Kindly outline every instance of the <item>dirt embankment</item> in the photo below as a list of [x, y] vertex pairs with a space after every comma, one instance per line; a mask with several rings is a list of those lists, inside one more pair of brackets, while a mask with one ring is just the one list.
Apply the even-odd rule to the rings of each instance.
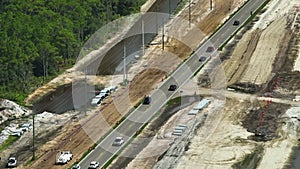
[[[57, 133], [57, 137], [42, 147], [38, 153], [39, 160], [29, 167], [38, 168], [43, 168], [51, 166], [51, 168], [60, 168], [60, 166], [54, 166], [55, 154], [59, 151], [67, 150], [71, 150], [74, 156], [74, 160], [66, 166], [70, 166], [77, 159], [81, 157], [84, 152], [96, 142], [118, 121], [138, 102], [140, 98], [151, 91], [153, 87], [153, 85], [162, 80], [153, 73], [150, 79], [142, 75], [143, 73], [140, 75], [136, 76], [133, 80], [134, 83], [130, 84], [130, 90], [128, 96], [128, 89], [124, 89], [120, 90], [113, 96], [113, 100], [107, 100], [105, 108], [96, 112], [87, 112], [88, 116], [84, 119], [80, 121], [80, 124], [75, 126], [68, 129], [67, 128], [60, 133]], [[153, 72], [159, 73], [160, 70], [156, 70]], [[144, 91], [142, 92], [137, 92], [138, 91]], [[135, 92], [130, 92], [131, 90]]]
[[[286, 28], [286, 19], [285, 17], [271, 23], [265, 30], [259, 30], [259, 29], [248, 32], [243, 36], [238, 44], [232, 54], [231, 59], [224, 61], [225, 71], [228, 78], [228, 85], [235, 89], [244, 91], [250, 93], [255, 93], [275, 75], [272, 74], [275, 61], [275, 58], [281, 57], [283, 56], [277, 56], [280, 54], [280, 50], [285, 47], [281, 47], [290, 40], [288, 37], [289, 33]], [[281, 64], [285, 61], [277, 59], [277, 64]]]
[[[270, 7], [273, 10], [263, 10], [267, 12], [254, 19], [255, 21], [246, 26], [227, 47], [222, 57], [229, 59], [224, 61], [225, 70], [228, 80], [228, 86], [237, 90], [249, 93], [273, 93], [274, 96], [292, 98], [297, 93], [299, 93], [299, 73], [293, 72], [293, 68], [295, 61], [298, 56], [299, 40], [299, 26], [297, 26], [300, 19], [297, 11], [297, 7], [292, 6], [297, 3], [292, 1], [284, 5], [277, 5], [282, 2], [276, 0], [271, 2]], [[271, 12], [279, 13], [276, 15]], [[229, 51], [234, 48], [233, 52]], [[258, 20], [260, 16], [262, 19]]]

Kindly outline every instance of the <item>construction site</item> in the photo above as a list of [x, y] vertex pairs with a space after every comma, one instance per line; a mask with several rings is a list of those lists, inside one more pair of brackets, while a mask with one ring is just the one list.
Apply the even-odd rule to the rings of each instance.
[[[218, 59], [221, 64], [215, 65], [210, 59], [205, 66], [173, 95], [173, 99], [169, 101], [120, 153], [111, 162], [106, 168], [114, 169], [118, 168], [131, 169], [174, 169], [185, 169], [196, 168], [219, 169], [231, 168], [238, 169], [275, 169], [296, 168], [299, 160], [299, 148], [300, 94], [300, 0], [270, 0], [250, 19], [243, 26], [223, 47], [218, 49]], [[6, 149], [1, 152], [1, 158], [6, 159], [12, 155], [23, 154], [18, 157], [19, 164], [16, 168], [22, 169], [33, 168], [70, 168], [90, 151], [94, 149], [99, 142], [140, 104], [142, 99], [165, 82], [167, 78], [184, 61], [207, 39], [223, 24], [247, 2], [247, 0], [215, 0], [212, 4], [205, 0], [193, 0], [192, 5], [187, 2], [181, 2], [183, 7], [166, 22], [164, 27], [166, 34], [178, 34], [183, 39], [180, 41], [171, 37], [164, 37], [160, 34], [154, 37], [147, 47], [143, 56], [136, 57], [127, 67], [127, 86], [121, 85], [124, 77], [123, 73], [103, 75], [86, 75], [82, 72], [76, 70], [77, 65], [38, 89], [27, 98], [28, 102], [39, 101], [41, 107], [56, 97], [61, 98], [72, 97], [72, 83], [85, 79], [89, 86], [94, 86], [96, 91], [112, 85], [118, 86], [117, 90], [97, 106], [90, 107], [84, 111], [70, 109], [60, 113], [51, 113], [50, 109], [36, 116], [35, 147], [35, 160], [32, 161], [32, 131], [31, 129]], [[56, 155], [62, 151], [72, 151], [73, 158], [67, 163], [63, 165], [55, 165]], [[57, 100], [52, 106], [59, 103], [53, 110], [63, 107], [73, 101]], [[155, 2], [150, 0], [143, 6], [142, 11], [149, 11]], [[177, 18], [192, 22], [192, 26], [176, 23]], [[192, 112], [203, 100], [207, 102], [193, 114]], [[175, 128], [183, 128], [179, 135], [174, 134]], [[5, 167], [7, 161], [1, 160], [0, 168]], [[201, 30], [202, 35], [195, 36], [197, 30]], [[189, 41], [191, 45], [184, 44], [185, 40]], [[26, 117], [27, 124], [32, 119]], [[156, 3], [167, 3], [162, 0]], [[101, 52], [102, 48], [95, 52]]]

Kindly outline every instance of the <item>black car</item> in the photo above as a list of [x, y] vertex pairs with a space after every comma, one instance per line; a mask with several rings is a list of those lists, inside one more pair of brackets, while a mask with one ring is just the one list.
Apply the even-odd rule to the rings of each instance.
[[170, 85], [168, 90], [171, 91], [175, 91], [177, 88], [177, 86], [175, 85]]
[[200, 62], [204, 62], [206, 59], [206, 57], [204, 56], [200, 57], [199, 60]]
[[235, 20], [233, 24], [235, 26], [237, 26], [241, 23], [237, 20]]
[[151, 97], [150, 96], [146, 96], [144, 99], [143, 104], [150, 104], [151, 100]]

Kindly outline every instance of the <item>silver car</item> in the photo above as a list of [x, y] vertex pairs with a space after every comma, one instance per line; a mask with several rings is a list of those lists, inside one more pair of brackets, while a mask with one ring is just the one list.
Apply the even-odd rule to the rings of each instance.
[[124, 139], [121, 137], [116, 137], [112, 145], [115, 146], [120, 146], [124, 143]]

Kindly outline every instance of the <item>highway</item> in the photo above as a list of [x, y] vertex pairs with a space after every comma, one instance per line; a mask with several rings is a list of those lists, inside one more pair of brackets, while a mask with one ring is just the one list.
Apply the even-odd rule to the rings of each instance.
[[[193, 75], [199, 68], [199, 67], [205, 63], [199, 61], [199, 56], [207, 56], [212, 55], [212, 58], [218, 54], [216, 50], [212, 53], [207, 53], [206, 51], [207, 47], [212, 46], [216, 49], [222, 45], [234, 32], [238, 30], [241, 25], [250, 17], [250, 12], [253, 11], [253, 14], [266, 0], [249, 0], [249, 2], [244, 6], [221, 27], [211, 38], [199, 47], [192, 56], [188, 59], [157, 89], [152, 92], [151, 96], [152, 100], [150, 105], [141, 105], [134, 111], [114, 130], [104, 139], [99, 143], [95, 149], [91, 152], [79, 163], [82, 168], [88, 168], [90, 161], [98, 161], [100, 164], [100, 168], [116, 154], [130, 139], [135, 133], [157, 113], [160, 109], [175, 93], [167, 90], [171, 84], [177, 84], [177, 86], [181, 86], [190, 79]], [[118, 136], [122, 136], [126, 142], [123, 145], [118, 147], [112, 146], [113, 140]], [[233, 22], [236, 20], [240, 20], [240, 26], [233, 26]]]

